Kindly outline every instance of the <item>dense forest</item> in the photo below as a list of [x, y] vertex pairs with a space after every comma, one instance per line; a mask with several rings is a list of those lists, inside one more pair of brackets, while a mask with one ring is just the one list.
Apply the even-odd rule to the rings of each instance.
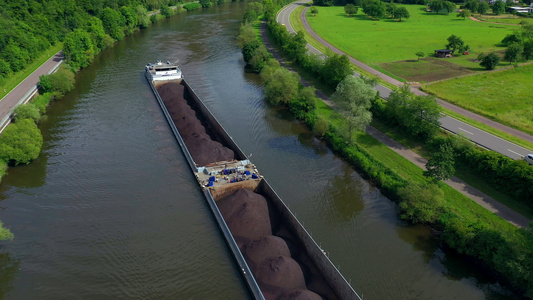
[[116, 40], [120, 39], [138, 28], [146, 27], [151, 20], [148, 15], [148, 11], [172, 6], [177, 4], [178, 0], [0, 0], [0, 81], [13, 73], [21, 70], [52, 45], [64, 41], [65, 54], [71, 66], [76, 69], [87, 66], [93, 56]]

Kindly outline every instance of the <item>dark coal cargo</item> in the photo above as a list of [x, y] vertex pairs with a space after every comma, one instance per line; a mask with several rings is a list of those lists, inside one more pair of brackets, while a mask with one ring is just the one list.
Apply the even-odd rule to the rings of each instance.
[[[157, 63], [157, 65], [147, 65], [145, 74], [155, 94], [159, 104], [205, 196], [208, 205], [214, 216], [246, 283], [255, 299], [277, 300], [300, 299], [312, 300], [317, 299], [361, 299], [346, 280], [271, 187], [198, 97], [181, 75], [177, 67]], [[172, 68], [173, 72], [169, 75], [161, 69]]]
[[234, 152], [220, 143], [212, 139], [210, 135], [206, 132], [205, 128], [197, 117], [194, 109], [192, 109], [185, 98], [185, 88], [183, 85], [170, 82], [156, 88], [162, 99], [178, 130], [182, 136], [188, 149], [197, 165], [202, 166], [221, 161], [232, 161], [235, 157]]

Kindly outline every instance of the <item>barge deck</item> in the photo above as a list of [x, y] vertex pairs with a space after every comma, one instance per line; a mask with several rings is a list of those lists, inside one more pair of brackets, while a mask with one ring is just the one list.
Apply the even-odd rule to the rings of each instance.
[[[200, 187], [246, 283], [254, 299], [361, 299], [285, 204], [211, 113], [183, 78], [179, 69], [169, 63], [165, 65], [159, 63], [155, 65], [150, 64], [146, 66], [145, 75], [164, 114], [173, 133], [177, 140]], [[208, 140], [201, 148], [205, 150], [205, 145], [210, 145], [217, 149], [216, 153], [226, 153], [225, 148], [231, 149], [232, 155], [220, 156], [226, 159], [199, 164], [194, 159], [201, 159], [194, 150], [198, 140]], [[202, 124], [201, 128], [195, 125], [193, 120], [185, 113], [190, 107], [196, 116], [196, 121]], [[156, 71], [158, 67], [166, 72], [163, 76]], [[187, 104], [179, 104], [180, 99]]]

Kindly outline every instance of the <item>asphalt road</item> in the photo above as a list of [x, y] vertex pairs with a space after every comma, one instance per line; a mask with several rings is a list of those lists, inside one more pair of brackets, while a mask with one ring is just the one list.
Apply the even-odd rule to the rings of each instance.
[[0, 127], [3, 128], [8, 121], [9, 117], [16, 106], [27, 100], [26, 98], [34, 92], [36, 91], [39, 80], [39, 76], [49, 74], [55, 70], [60, 65], [64, 58], [61, 50], [59, 52], [55, 54], [32, 73], [28, 76], [4, 97], [0, 101], [0, 120], [1, 122]]
[[[443, 115], [440, 121], [442, 128], [456, 134], [462, 134], [473, 142], [483, 147], [500, 153], [514, 159], [520, 159], [528, 153], [533, 153], [533, 149], [527, 149], [502, 139], [493, 135], [449, 116]], [[440, 105], [467, 117], [481, 122], [487, 125], [516, 136], [522, 139], [533, 143], [533, 136], [527, 134], [468, 111], [440, 99], [436, 99]], [[290, 23], [290, 15], [295, 8], [310, 1], [303, 0], [287, 5], [278, 13], [277, 20], [280, 23], [285, 25], [289, 32], [295, 32]], [[351, 62], [374, 75], [397, 86], [402, 85], [403, 83], [382, 73], [377, 71], [369, 66], [348, 56]], [[303, 16], [305, 16], [305, 9], [302, 13], [302, 20], [307, 31], [316, 39], [337, 54], [346, 54], [341, 51], [330, 44], [314, 33]], [[374, 88], [379, 91], [381, 96], [386, 99], [391, 93], [390, 89], [382, 85], [378, 85]], [[309, 44], [307, 44], [308, 52], [320, 55], [324, 54]], [[411, 91], [418, 95], [427, 95], [427, 94], [413, 87]], [[354, 76], [360, 76], [358, 72], [354, 72]]]

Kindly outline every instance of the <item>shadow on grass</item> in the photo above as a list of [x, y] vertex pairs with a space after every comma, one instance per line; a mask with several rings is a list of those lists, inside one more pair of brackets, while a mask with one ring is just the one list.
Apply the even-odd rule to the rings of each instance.
[[355, 137], [354, 142], [363, 146], [369, 147], [374, 146], [376, 147], [384, 144], [371, 136], [367, 134], [358, 134], [356, 138]]
[[355, 14], [354, 19], [355, 19], [363, 21], [377, 21], [373, 19], [372, 19], [365, 15], [358, 15], [360, 14], [356, 15]]

